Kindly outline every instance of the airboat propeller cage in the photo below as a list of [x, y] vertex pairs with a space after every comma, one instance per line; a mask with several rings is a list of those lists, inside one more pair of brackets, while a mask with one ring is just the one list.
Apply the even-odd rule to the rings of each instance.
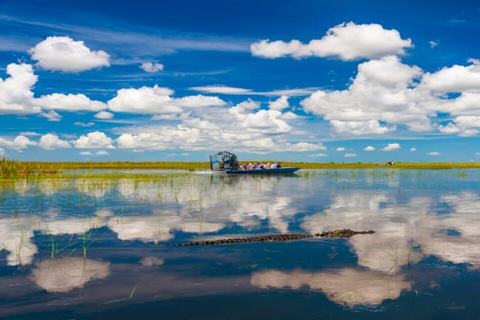
[[222, 151], [215, 155], [210, 155], [211, 170], [216, 171], [234, 170], [238, 169], [238, 161], [237, 156], [227, 151]]

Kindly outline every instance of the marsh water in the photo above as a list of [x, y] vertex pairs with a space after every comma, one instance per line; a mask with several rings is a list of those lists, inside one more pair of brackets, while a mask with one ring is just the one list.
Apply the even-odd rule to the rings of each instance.
[[[153, 175], [110, 179], [105, 178], [45, 179], [33, 181], [8, 181], [0, 184], [0, 318], [49, 319], [113, 318], [118, 319], [152, 318], [171, 319], [406, 319], [478, 319], [480, 312], [479, 295], [480, 287], [480, 170], [302, 170], [296, 174], [284, 176], [226, 176], [192, 172], [157, 172]], [[349, 239], [312, 239], [282, 242], [241, 243], [207, 246], [177, 247], [168, 244], [190, 241], [270, 234], [313, 233], [345, 228], [359, 231], [373, 229], [375, 234], [354, 236]]]

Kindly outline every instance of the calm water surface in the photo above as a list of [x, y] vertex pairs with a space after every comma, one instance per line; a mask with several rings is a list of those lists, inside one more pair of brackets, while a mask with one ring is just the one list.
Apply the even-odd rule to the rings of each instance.
[[[134, 318], [191, 319], [363, 319], [478, 319], [480, 314], [478, 299], [480, 290], [480, 171], [326, 170], [304, 171], [292, 176], [224, 176], [194, 173], [159, 172], [153, 179], [92, 179], [21, 181], [0, 184], [0, 317], [29, 319]], [[187, 241], [276, 233], [314, 233], [342, 228], [377, 231], [372, 235], [358, 235], [348, 239], [315, 239], [269, 243], [244, 243], [212, 246], [174, 247], [165, 245]]]

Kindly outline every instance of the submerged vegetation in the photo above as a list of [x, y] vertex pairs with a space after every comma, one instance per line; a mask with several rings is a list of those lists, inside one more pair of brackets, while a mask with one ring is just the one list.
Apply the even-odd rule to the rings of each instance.
[[[15, 179], [20, 178], [24, 179], [45, 177], [52, 176], [65, 176], [71, 178], [75, 176], [98, 175], [98, 173], [92, 173], [91, 170], [184, 170], [192, 171], [199, 170], [209, 170], [211, 165], [207, 162], [27, 162], [4, 159], [0, 161], [0, 179]], [[408, 162], [402, 163], [397, 163], [393, 166], [380, 166], [376, 163], [318, 163], [296, 162], [282, 162], [284, 167], [298, 167], [302, 169], [384, 169], [388, 170], [395, 169], [467, 169], [480, 168], [480, 163], [441, 162], [433, 163], [429, 162], [421, 163]], [[133, 174], [132, 173], [113, 173], [119, 178]], [[253, 161], [243, 161], [246, 162], [255, 162]]]

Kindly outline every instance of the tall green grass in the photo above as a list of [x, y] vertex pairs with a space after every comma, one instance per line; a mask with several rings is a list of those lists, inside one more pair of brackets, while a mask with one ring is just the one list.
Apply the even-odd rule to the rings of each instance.
[[[0, 162], [0, 179], [5, 179], [30, 178], [48, 176], [61, 176], [67, 174], [73, 170], [100, 170], [143, 169], [155, 169], [194, 170], [207, 170], [211, 168], [209, 162], [28, 162], [3, 159]], [[449, 163], [445, 162], [429, 163], [416, 163], [410, 162], [398, 163], [393, 166], [380, 166], [375, 163], [317, 163], [295, 162], [282, 162], [283, 167], [298, 167], [304, 169], [410, 169], [467, 169], [480, 168], [480, 163]], [[245, 162], [255, 162], [253, 161], [242, 161]]]

